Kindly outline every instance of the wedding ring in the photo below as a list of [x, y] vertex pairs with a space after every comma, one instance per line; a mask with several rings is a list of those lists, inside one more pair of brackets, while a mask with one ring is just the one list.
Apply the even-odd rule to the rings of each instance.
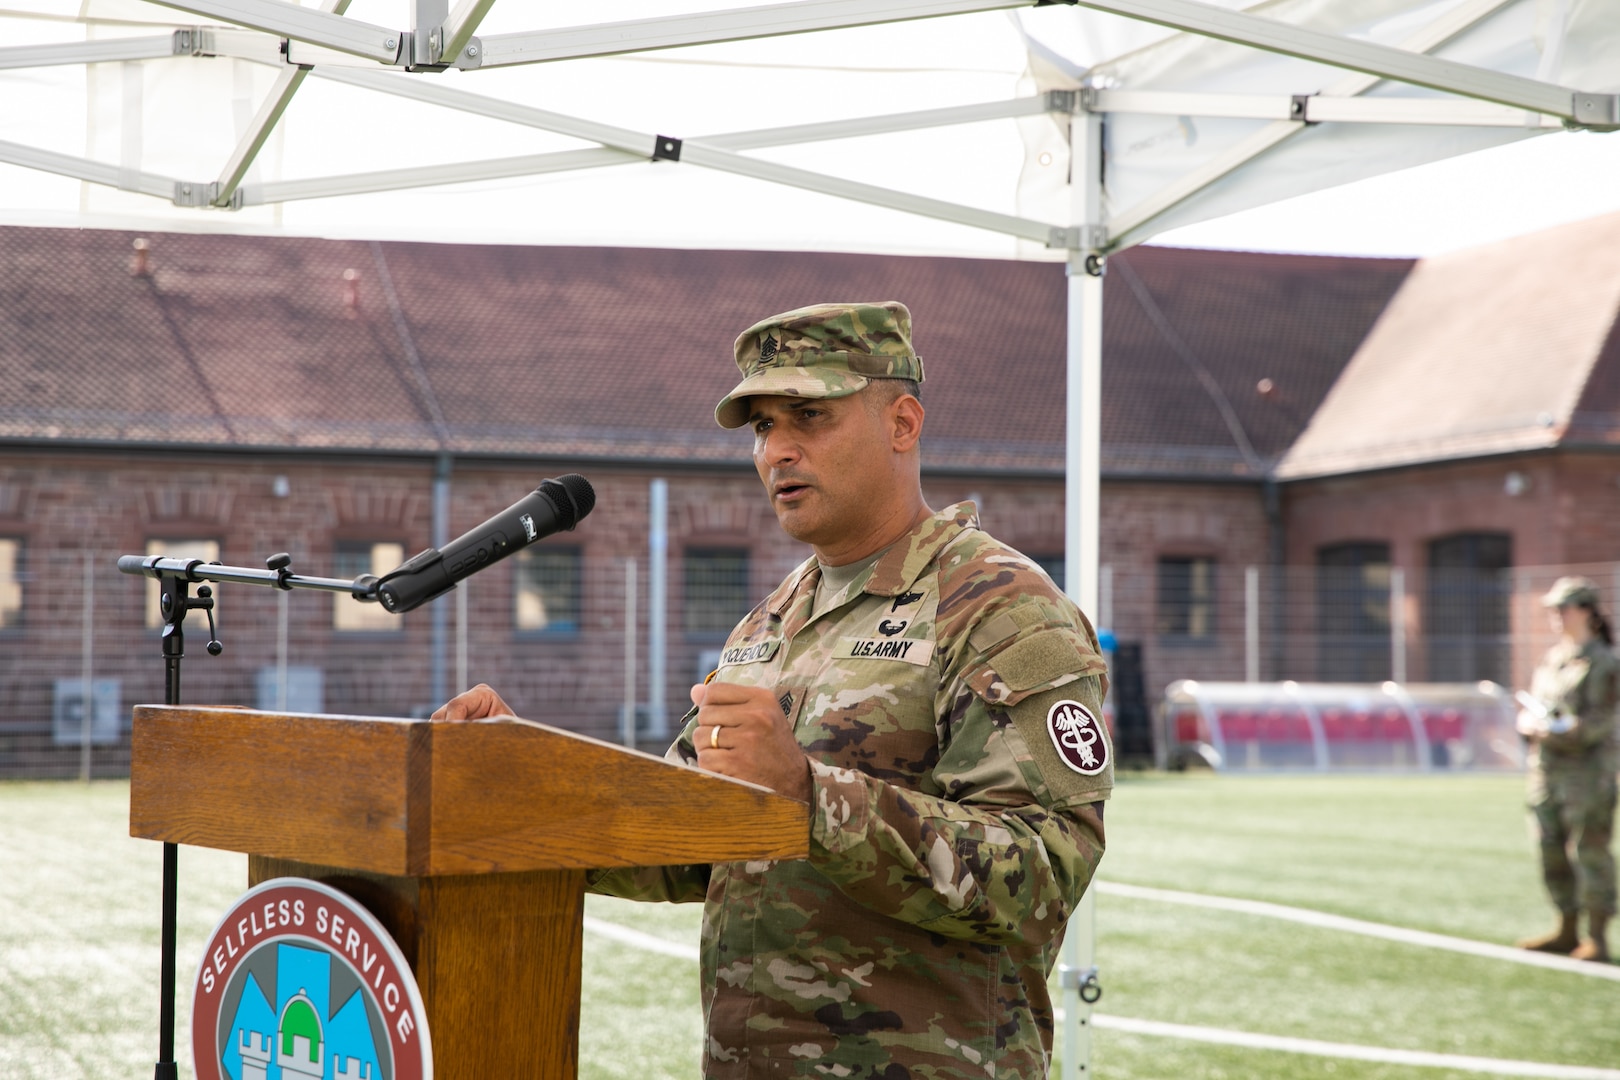
[[719, 749], [719, 725], [711, 726], [711, 734], [709, 744], [711, 749]]

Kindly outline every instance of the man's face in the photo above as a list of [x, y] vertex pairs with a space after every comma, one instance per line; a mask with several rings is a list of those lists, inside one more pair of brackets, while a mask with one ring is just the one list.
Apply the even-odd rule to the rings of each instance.
[[886, 420], [887, 409], [864, 400], [870, 389], [839, 398], [816, 399], [764, 396], [750, 398], [750, 425], [755, 435], [754, 461], [781, 526], [789, 535], [816, 548], [818, 553], [836, 552], [858, 542], [883, 516], [883, 508], [895, 499], [897, 463]]

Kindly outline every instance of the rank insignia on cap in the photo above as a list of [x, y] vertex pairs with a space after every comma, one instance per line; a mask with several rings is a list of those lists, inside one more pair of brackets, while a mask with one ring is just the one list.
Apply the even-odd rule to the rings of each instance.
[[1102, 772], [1108, 763], [1108, 746], [1095, 716], [1088, 708], [1075, 700], [1062, 700], [1052, 706], [1047, 715], [1048, 733], [1055, 748], [1065, 764], [1074, 771], [1083, 775], [1092, 776]]
[[763, 339], [760, 346], [759, 363], [763, 365], [772, 362], [778, 353], [778, 343], [774, 336], [767, 334]]

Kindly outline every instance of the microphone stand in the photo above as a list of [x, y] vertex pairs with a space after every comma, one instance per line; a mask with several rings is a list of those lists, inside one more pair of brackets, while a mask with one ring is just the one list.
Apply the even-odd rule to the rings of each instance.
[[[164, 620], [161, 649], [165, 665], [165, 705], [179, 706], [181, 662], [184, 657], [184, 619], [189, 610], [201, 610], [207, 615], [209, 626], [208, 654], [218, 656], [224, 650], [215, 630], [213, 589], [208, 585], [199, 585], [195, 598], [189, 594], [192, 582], [234, 582], [260, 585], [288, 591], [298, 588], [350, 593], [356, 600], [376, 602], [377, 577], [365, 574], [352, 580], [306, 577], [290, 573], [291, 555], [280, 552], [266, 560], [266, 569], [226, 566], [201, 560], [129, 555], [117, 559], [120, 572], [159, 579], [161, 591], [160, 610]], [[159, 1038], [159, 1058], [155, 1066], [155, 1080], [179, 1080], [174, 1051], [175, 1007], [175, 966], [177, 911], [177, 843], [163, 842], [163, 864]]]

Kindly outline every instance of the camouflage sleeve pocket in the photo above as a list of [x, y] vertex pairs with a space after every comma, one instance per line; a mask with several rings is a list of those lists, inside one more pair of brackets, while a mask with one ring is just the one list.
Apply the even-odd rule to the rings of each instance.
[[1071, 628], [1056, 627], [1017, 637], [990, 655], [967, 675], [968, 686], [989, 706], [1006, 712], [1013, 730], [1008, 733], [1020, 765], [1043, 802], [1052, 805], [1080, 798], [1103, 798], [1113, 788], [1112, 754], [1101, 707], [1106, 688], [1106, 665], [1087, 640]]
[[1104, 674], [1107, 667], [1083, 636], [1072, 629], [1057, 627], [1016, 638], [988, 656], [967, 674], [967, 685], [989, 705], [1014, 706], [1031, 694], [1057, 688], [1086, 676]]

